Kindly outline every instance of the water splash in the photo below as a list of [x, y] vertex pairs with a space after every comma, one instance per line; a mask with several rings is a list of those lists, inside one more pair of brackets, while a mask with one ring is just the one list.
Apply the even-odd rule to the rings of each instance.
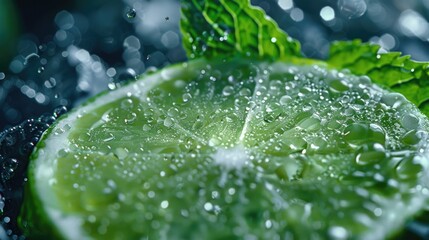
[[[56, 119], [65, 113], [68, 110], [63, 106], [55, 109], [52, 114], [45, 114], [36, 119], [28, 119], [19, 125], [6, 130], [0, 133], [0, 197], [0, 209], [2, 213], [2, 217], [1, 226], [6, 230], [6, 234], [13, 239], [23, 239], [17, 226], [17, 217], [20, 211], [22, 199], [23, 188], [27, 179], [26, 172], [29, 156], [43, 133]], [[9, 238], [0, 238], [4, 240]]]

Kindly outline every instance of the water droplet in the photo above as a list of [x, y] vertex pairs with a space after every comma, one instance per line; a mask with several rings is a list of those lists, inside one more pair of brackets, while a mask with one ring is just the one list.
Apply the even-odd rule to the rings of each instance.
[[298, 127], [305, 129], [309, 131], [314, 131], [320, 129], [321, 125], [320, 126], [321, 120], [316, 116], [311, 116], [311, 117], [304, 119], [297, 124]]
[[163, 123], [164, 123], [164, 126], [170, 128], [168, 127], [172, 127], [174, 123], [173, 119], [171, 118], [166, 118]]
[[345, 81], [336, 79], [336, 80], [331, 81], [329, 84], [330, 90], [334, 92], [343, 92], [348, 90], [349, 88], [348, 84]]
[[123, 148], [116, 148], [115, 151], [115, 155], [119, 158], [117, 159], [124, 160], [128, 155], [128, 150], [127, 150]]
[[112, 67], [110, 69], [109, 67], [106, 71], [106, 75], [109, 77], [114, 77], [116, 74], [116, 69]]
[[373, 214], [377, 217], [380, 217], [381, 216], [383, 212], [381, 208], [375, 208], [373, 212], [375, 213]]
[[404, 128], [408, 130], [412, 130], [418, 128], [419, 124], [419, 120], [415, 115], [411, 114], [405, 114], [401, 120], [402, 125]]
[[393, 108], [397, 108], [407, 101], [403, 95], [398, 93], [387, 93], [382, 97], [381, 102], [382, 102], [388, 106]]
[[250, 96], [252, 94], [251, 90], [247, 88], [244, 88], [239, 91], [240, 96]]
[[329, 234], [332, 239], [347, 239], [348, 235], [348, 234], [347, 230], [343, 227], [339, 226], [333, 226], [329, 228]]
[[213, 204], [209, 202], [206, 202], [204, 205], [204, 209], [207, 211], [212, 211], [213, 209]]
[[2, 164], [2, 168], [7, 171], [12, 172], [18, 167], [18, 160], [13, 158], [9, 158], [5, 160], [4, 161]]
[[232, 93], [233, 95], [234, 89], [232, 86], [225, 86], [223, 89], [222, 94], [225, 96], [230, 96]]
[[134, 107], [134, 103], [132, 99], [128, 98], [126, 100], [125, 98], [122, 102], [121, 100], [121, 108], [124, 109], [130, 109]]
[[5, 135], [4, 140], [6, 144], [6, 146], [10, 146], [14, 145], [17, 141], [18, 140], [17, 138], [18, 136], [16, 135], [17, 133], [10, 132]]
[[324, 148], [328, 145], [327, 141], [320, 137], [318, 137], [311, 139], [308, 143], [311, 151], [316, 151], [320, 150]]
[[290, 96], [286, 95], [285, 95], [281, 97], [279, 101], [280, 104], [283, 105], [288, 105], [292, 100], [292, 98]]
[[421, 138], [420, 134], [416, 131], [418, 130], [410, 130], [403, 135], [401, 139], [404, 144], [411, 145], [415, 145], [419, 143]]
[[148, 124], [144, 124], [143, 127], [143, 131], [147, 131], [151, 130], [151, 126]]
[[26, 143], [20, 147], [20, 152], [22, 155], [26, 155], [30, 153], [33, 149], [35, 145], [35, 144], [31, 142], [28, 142]]
[[167, 200], [163, 200], [165, 201], [162, 201], [160, 205], [161, 207], [161, 208], [165, 209], [168, 208], [169, 204], [169, 202]]
[[38, 68], [37, 72], [40, 74], [44, 72], [45, 68], [42, 66]]
[[54, 117], [58, 118], [59, 117], [67, 112], [67, 108], [64, 106], [60, 106], [54, 109]]
[[126, 13], [127, 18], [130, 19], [134, 19], [136, 17], [137, 13], [135, 9], [134, 8], [130, 8]]
[[331, 21], [335, 19], [335, 12], [333, 8], [329, 6], [326, 6], [321, 9], [320, 14], [321, 18], [325, 21]]
[[24, 61], [24, 65], [28, 65], [35, 64], [39, 62], [40, 57], [39, 55], [35, 53], [32, 53], [27, 56], [26, 56]]
[[192, 97], [193, 96], [189, 93], [186, 93], [182, 95], [183, 102], [189, 102]]
[[179, 116], [179, 110], [177, 108], [173, 107], [171, 108], [167, 111], [167, 115], [171, 117], [175, 117]]
[[229, 188], [228, 191], [229, 196], [230, 195], [234, 195], [236, 192], [235, 188]]
[[358, 151], [355, 160], [357, 164], [362, 165], [366, 165], [378, 162], [386, 157], [385, 151], [384, 147], [380, 144], [376, 143], [377, 144], [366, 145], [362, 146]]
[[116, 89], [116, 84], [114, 83], [108, 83], [108, 88], [109, 90], [113, 90]]
[[267, 229], [271, 229], [273, 225], [271, 220], [266, 220], [265, 222], [265, 226]]
[[118, 84], [119, 84], [126, 81], [132, 80], [136, 78], [136, 73], [134, 69], [130, 68], [125, 68], [127, 69], [122, 69], [118, 70], [117, 74], [115, 78], [115, 83]]
[[349, 144], [350, 146], [355, 147], [364, 143], [368, 143], [373, 142], [384, 144], [386, 138], [384, 129], [380, 126], [376, 124], [372, 124], [368, 125], [363, 123], [353, 123], [345, 128], [344, 133], [343, 131], [344, 138]]
[[342, 15], [348, 18], [349, 19], [357, 18], [361, 16], [365, 13], [367, 9], [367, 5], [365, 1], [366, 0], [339, 0], [338, 3], [338, 7]]
[[137, 118], [137, 114], [133, 112], [131, 112], [126, 115], [124, 120], [125, 124], [132, 124]]
[[422, 165], [415, 159], [411, 157], [408, 157], [404, 159], [397, 165], [396, 170], [396, 172], [397, 176], [401, 179], [410, 179], [418, 177], [421, 173], [423, 169]]

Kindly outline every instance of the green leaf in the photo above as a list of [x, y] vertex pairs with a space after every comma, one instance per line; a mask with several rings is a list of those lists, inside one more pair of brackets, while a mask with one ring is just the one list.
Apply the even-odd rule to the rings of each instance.
[[363, 43], [359, 40], [353, 41], [345, 41], [335, 42], [330, 49], [330, 56], [327, 62], [332, 67], [340, 69], [348, 69], [353, 73], [359, 75], [368, 75], [372, 81], [378, 84], [389, 88], [404, 95], [409, 100], [418, 106], [422, 112], [429, 116], [429, 107], [427, 107], [429, 96], [429, 63], [410, 60], [410, 56], [401, 56], [401, 53], [395, 52], [383, 53], [379, 53], [380, 47], [369, 43]]
[[183, 44], [189, 58], [192, 59], [202, 57], [234, 57], [239, 56], [270, 60], [279, 59], [288, 59], [294, 56], [301, 56], [299, 43], [291, 38], [283, 31], [278, 26], [273, 20], [266, 16], [265, 12], [259, 8], [251, 6], [250, 0], [213, 0], [209, 1], [203, 0], [182, 0], [182, 12], [181, 29], [183, 37]]

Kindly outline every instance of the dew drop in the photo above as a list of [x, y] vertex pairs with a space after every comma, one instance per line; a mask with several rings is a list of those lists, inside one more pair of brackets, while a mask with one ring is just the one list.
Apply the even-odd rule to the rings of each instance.
[[148, 124], [144, 124], [143, 127], [143, 131], [150, 131], [151, 130], [151, 126]]
[[265, 224], [266, 229], [271, 229], [273, 225], [271, 220], [267, 220], [266, 219]]
[[130, 68], [125, 68], [127, 69], [119, 69], [115, 77], [115, 83], [117, 83], [119, 84], [126, 81], [135, 79], [136, 77], [136, 73], [134, 69]]
[[67, 112], [67, 108], [64, 106], [60, 106], [54, 109], [54, 115], [53, 113], [54, 117], [56, 117], [57, 118], [61, 116]]
[[325, 21], [331, 21], [335, 19], [335, 12], [333, 8], [329, 6], [326, 6], [321, 9], [320, 14], [321, 18]]
[[365, 1], [366, 0], [339, 0], [338, 3], [338, 7], [342, 15], [348, 18], [349, 19], [357, 18], [361, 16], [365, 13], [367, 9], [367, 5]]
[[162, 201], [160, 205], [161, 207], [161, 208], [165, 209], [168, 208], [169, 204], [169, 202], [167, 200], [163, 200], [165, 201]]
[[421, 173], [423, 169], [422, 165], [415, 160], [415, 159], [411, 157], [408, 157], [404, 159], [397, 165], [396, 170], [396, 172], [397, 176], [401, 179], [410, 179], [418, 177]]
[[134, 19], [137, 15], [137, 13], [135, 9], [134, 8], [130, 8], [126, 13], [127, 18], [130, 19]]
[[402, 94], [396, 93], [387, 93], [382, 97], [381, 102], [382, 102], [388, 106], [393, 108], [397, 108], [407, 101], [406, 100], [405, 98]]
[[204, 209], [207, 211], [212, 211], [213, 209], [213, 204], [209, 202], [206, 202], [204, 205]]
[[225, 96], [230, 96], [232, 93], [233, 95], [234, 89], [232, 86], [225, 86], [222, 91], [222, 94]]
[[366, 165], [378, 162], [384, 159], [386, 156], [384, 147], [380, 144], [376, 143], [377, 144], [369, 145], [365, 145], [360, 148], [357, 153], [355, 160], [357, 164], [362, 165]]
[[7, 171], [10, 172], [14, 172], [18, 166], [18, 160], [13, 158], [9, 158], [5, 160], [2, 164], [2, 168]]
[[189, 102], [192, 97], [193, 96], [189, 93], [186, 93], [182, 95], [183, 102], [187, 103], [188, 102]]
[[337, 226], [333, 226], [329, 228], [329, 234], [332, 239], [347, 239], [348, 235], [347, 230], [343, 227]]
[[128, 155], [128, 151], [126, 149], [122, 148], [116, 148], [115, 151], [115, 153], [118, 158], [118, 159], [122, 160], [126, 158]]
[[410, 130], [403, 135], [401, 139], [404, 144], [409, 145], [415, 145], [419, 143], [421, 138], [418, 133], [417, 130]]
[[163, 123], [165, 127], [169, 127], [168, 128], [173, 126], [174, 122], [172, 118], [166, 118]]
[[251, 90], [247, 88], [244, 88], [240, 90], [239, 93], [240, 96], [250, 96], [251, 94]]
[[328, 145], [327, 141], [320, 137], [316, 137], [316, 138], [310, 140], [309, 142], [310, 150], [317, 151], [324, 148]]
[[125, 100], [121, 101], [121, 108], [124, 109], [129, 109], [133, 108], [134, 104], [132, 99], [126, 98], [128, 99], [123, 99]]
[[173, 107], [171, 108], [167, 111], [167, 115], [171, 117], [175, 117], [179, 116], [179, 110], [177, 108]]
[[338, 79], [331, 81], [329, 84], [330, 90], [334, 92], [343, 92], [348, 90], [349, 88], [349, 87], [346, 82], [342, 81], [344, 80], [339, 80]]
[[137, 118], [137, 114], [133, 112], [131, 112], [127, 114], [124, 120], [125, 124], [132, 124]]
[[37, 72], [40, 74], [44, 72], [45, 68], [42, 66], [38, 68]]
[[319, 118], [315, 116], [311, 116], [311, 117], [304, 119], [297, 124], [297, 126], [307, 130], [310, 131], [312, 131], [320, 129], [321, 125], [320, 124], [321, 122]]
[[367, 143], [374, 142], [384, 144], [385, 142], [385, 133], [384, 129], [380, 126], [376, 124], [372, 124], [368, 125], [363, 123], [353, 123], [346, 127], [343, 133], [344, 139], [348, 142], [350, 146], [355, 147], [364, 143], [369, 142]]
[[285, 95], [281, 97], [279, 101], [280, 104], [283, 105], [288, 105], [292, 100], [292, 98], [290, 96], [286, 95]]
[[405, 129], [410, 130], [416, 129], [419, 125], [419, 120], [415, 115], [411, 114], [405, 114], [401, 120], [401, 123], [402, 125]]

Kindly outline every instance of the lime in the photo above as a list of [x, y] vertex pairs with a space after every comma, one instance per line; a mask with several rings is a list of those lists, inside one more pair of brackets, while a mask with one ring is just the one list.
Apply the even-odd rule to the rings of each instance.
[[331, 70], [321, 65], [301, 65], [279, 62], [275, 63], [241, 60], [207, 62], [201, 59], [169, 67], [147, 75], [125, 86], [98, 96], [63, 117], [43, 135], [31, 158], [25, 202], [21, 218], [21, 225], [28, 235], [33, 238], [96, 239], [365, 239], [380, 239], [391, 236], [401, 229], [405, 221], [422, 209], [428, 197], [427, 181], [428, 155], [427, 133], [429, 122], [416, 107], [399, 94], [390, 92], [372, 83], [368, 77], [356, 76], [344, 71]]

